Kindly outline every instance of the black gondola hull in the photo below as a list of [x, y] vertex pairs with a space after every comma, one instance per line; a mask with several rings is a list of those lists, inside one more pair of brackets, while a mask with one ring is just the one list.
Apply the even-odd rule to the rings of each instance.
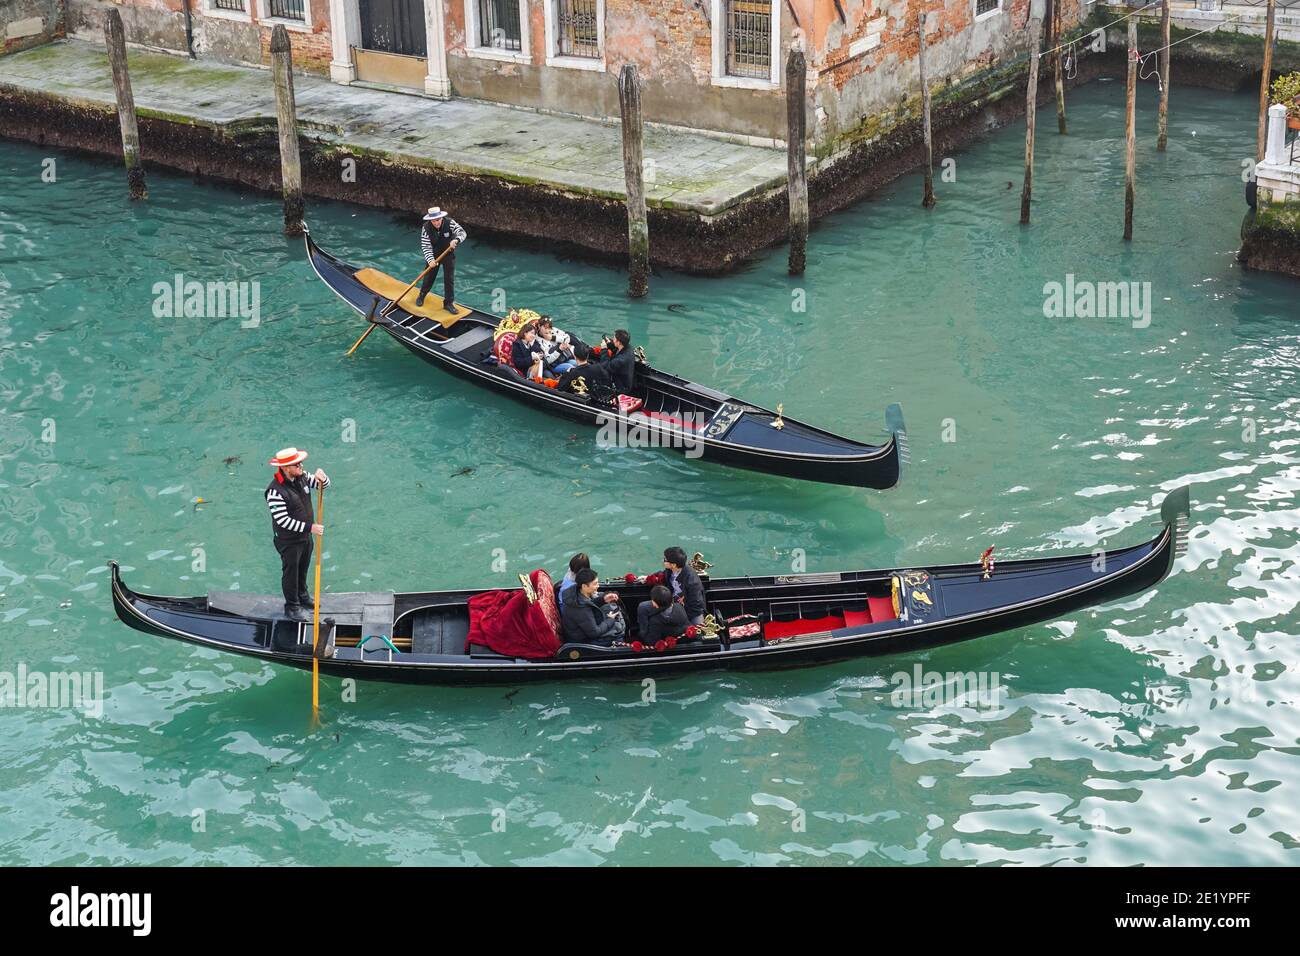
[[[488, 685], [560, 680], [634, 680], [720, 670], [775, 670], [924, 650], [1053, 620], [1081, 609], [1122, 599], [1154, 587], [1168, 574], [1186, 539], [1187, 495], [1182, 488], [1174, 505], [1164, 508], [1165, 525], [1156, 538], [1136, 546], [1103, 553], [1100, 569], [1096, 554], [1002, 562], [990, 580], [983, 580], [979, 566], [957, 565], [928, 568], [946, 610], [934, 620], [891, 621], [778, 638], [720, 645], [684, 644], [667, 652], [598, 649], [566, 645], [555, 659], [531, 660], [465, 653], [395, 653], [377, 644], [365, 651], [347, 647], [319, 664], [325, 674], [392, 682], [443, 685]], [[140, 631], [297, 668], [311, 668], [310, 652], [279, 649], [278, 637], [296, 628], [300, 640], [310, 640], [310, 627], [272, 615], [255, 617], [219, 610], [212, 597], [160, 598], [133, 592], [123, 583], [118, 565], [111, 563], [113, 606], [120, 620]], [[837, 574], [708, 580], [707, 597], [711, 608], [752, 612], [766, 608], [774, 618], [779, 607], [795, 605], [817, 607], [841, 604], [898, 572], [894, 569]], [[429, 612], [456, 611], [477, 591], [391, 593], [396, 623]], [[646, 595], [644, 585], [610, 585], [631, 607]]]
[[[731, 431], [744, 427], [749, 439], [744, 442], [684, 431], [641, 420], [635, 426], [654, 434], [656, 447], [665, 447], [710, 463], [796, 479], [882, 490], [898, 485], [906, 455], [906, 433], [897, 406], [890, 406], [885, 419], [891, 436], [879, 446], [853, 441], [788, 418], [785, 430], [768, 427], [777, 413], [643, 365], [638, 376], [658, 394], [672, 395], [690, 407], [729, 404], [750, 416]], [[418, 358], [461, 379], [497, 392], [539, 411], [598, 428], [610, 422], [612, 413], [588, 402], [531, 383], [512, 372], [478, 361], [479, 349], [456, 350], [456, 338], [398, 307], [383, 316], [391, 301], [376, 295], [356, 278], [356, 269], [318, 248], [308, 234], [306, 244], [309, 259], [318, 276], [357, 313], [369, 315], [376, 301], [375, 323]], [[452, 329], [460, 334], [477, 326], [495, 328], [499, 317], [473, 310]]]

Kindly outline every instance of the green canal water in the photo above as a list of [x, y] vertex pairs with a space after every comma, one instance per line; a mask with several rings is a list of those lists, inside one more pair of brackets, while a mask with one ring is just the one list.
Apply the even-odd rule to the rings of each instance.
[[[282, 238], [275, 198], [153, 172], [148, 203], [129, 205], [118, 166], [58, 153], [53, 184], [40, 179], [47, 150], [0, 142], [0, 671], [102, 671], [103, 716], [66, 708], [0, 709], [0, 863], [61, 863], [1294, 864], [1300, 839], [1298, 628], [1300, 621], [1300, 318], [1294, 282], [1243, 272], [1233, 260], [1244, 206], [1241, 167], [1254, 146], [1253, 99], [1175, 89], [1168, 153], [1154, 151], [1154, 90], [1142, 89], [1136, 240], [1122, 243], [1122, 89], [1102, 82], [1072, 95], [1069, 138], [1041, 116], [1033, 227], [1017, 226], [1022, 127], [1003, 130], [955, 155], [956, 181], [938, 183], [939, 207], [924, 213], [915, 175], [814, 228], [806, 277], [787, 278], [783, 248], [722, 281], [659, 275], [648, 301], [628, 302], [617, 270], [473, 240], [459, 259], [462, 300], [543, 308], [586, 334], [627, 326], [657, 364], [846, 434], [880, 437], [887, 402], [904, 404], [914, 459], [901, 488], [876, 494], [729, 471], [650, 449], [599, 449], [587, 432], [451, 380], [375, 335], [352, 360], [342, 356], [363, 326], [310, 272], [299, 244]], [[1136, 542], [1152, 535], [1162, 494], [1188, 482], [1194, 503], [1190, 550], [1159, 589], [1123, 603], [940, 650], [784, 673], [704, 676], [659, 682], [653, 703], [634, 682], [440, 690], [365, 684], [345, 703], [339, 680], [323, 681], [323, 730], [309, 731], [309, 676], [152, 638], [121, 626], [111, 612], [104, 561], [119, 559], [132, 586], [159, 594], [275, 590], [279, 574], [262, 498], [268, 454], [289, 443], [306, 447], [336, 482], [325, 503], [327, 590], [510, 586], [516, 574], [587, 549], [605, 574], [653, 570], [665, 544], [703, 551], [723, 576], [969, 561], [992, 543], [1005, 558]], [[406, 276], [416, 268], [415, 232], [380, 211], [313, 202], [309, 222], [325, 249]], [[197, 281], [258, 281], [262, 320], [154, 317], [154, 285], [178, 274]], [[1045, 283], [1150, 282], [1151, 319], [1044, 317]], [[982, 673], [997, 690], [986, 697], [898, 705], [893, 674]]]

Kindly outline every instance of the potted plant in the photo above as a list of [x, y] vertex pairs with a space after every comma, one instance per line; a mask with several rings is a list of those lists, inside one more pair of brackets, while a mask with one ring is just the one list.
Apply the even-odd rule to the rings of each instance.
[[1284, 104], [1287, 108], [1288, 128], [1300, 130], [1300, 70], [1278, 77], [1273, 83], [1271, 89], [1271, 99], [1274, 104]]

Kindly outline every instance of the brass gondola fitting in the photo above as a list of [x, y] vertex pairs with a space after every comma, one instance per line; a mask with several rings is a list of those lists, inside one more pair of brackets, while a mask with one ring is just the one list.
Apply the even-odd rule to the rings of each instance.
[[690, 564], [696, 572], [702, 574], [707, 572], [713, 565], [704, 559], [702, 552], [696, 551], [690, 560]]
[[637, 363], [642, 364], [647, 364], [647, 359], [643, 347], [638, 345], [634, 349], [634, 356]]
[[783, 418], [783, 403], [778, 403], [776, 411], [776, 418], [771, 422], [771, 426], [778, 430], [784, 429], [785, 425]]

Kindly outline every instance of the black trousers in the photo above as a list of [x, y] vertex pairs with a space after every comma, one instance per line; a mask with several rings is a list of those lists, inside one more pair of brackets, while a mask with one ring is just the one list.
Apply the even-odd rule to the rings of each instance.
[[446, 257], [439, 265], [434, 267], [425, 277], [421, 285], [420, 292], [421, 296], [427, 295], [436, 280], [440, 269], [443, 270], [444, 280], [444, 305], [454, 305], [454, 271], [455, 259], [454, 254]]
[[282, 592], [286, 604], [306, 606], [310, 603], [306, 580], [313, 552], [313, 538], [309, 535], [302, 540], [276, 538], [274, 543], [282, 562]]

